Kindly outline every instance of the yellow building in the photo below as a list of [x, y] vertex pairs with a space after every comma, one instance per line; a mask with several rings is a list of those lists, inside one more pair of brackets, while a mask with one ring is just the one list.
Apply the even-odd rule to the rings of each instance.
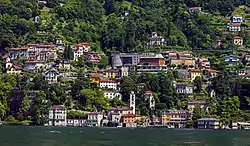
[[21, 74], [23, 70], [23, 68], [12, 63], [6, 63], [6, 73], [9, 74]]
[[189, 72], [191, 80], [192, 81], [194, 81], [196, 77], [199, 77], [197, 76], [201, 77], [201, 71], [198, 69], [190, 69]]
[[103, 74], [105, 78], [113, 79], [118, 78], [119, 74], [119, 71], [117, 70], [109, 69], [110, 70], [105, 70], [104, 69]]
[[168, 124], [173, 123], [177, 122], [176, 123], [180, 122], [180, 121], [184, 123], [189, 119], [190, 115], [188, 111], [182, 110], [170, 110], [166, 112], [167, 113], [162, 114], [161, 119], [161, 123], [164, 125], [170, 125]]
[[90, 73], [89, 76], [92, 83], [99, 84], [101, 79], [100, 76], [100, 74], [96, 73]]
[[121, 122], [124, 123], [136, 123], [136, 122], [141, 120], [141, 116], [140, 115], [132, 114], [126, 114], [121, 117]]

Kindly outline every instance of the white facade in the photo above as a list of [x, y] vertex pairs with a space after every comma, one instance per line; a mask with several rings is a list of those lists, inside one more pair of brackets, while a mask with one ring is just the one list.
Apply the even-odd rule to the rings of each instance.
[[162, 36], [158, 36], [156, 32], [153, 32], [151, 37], [149, 39], [148, 45], [151, 46], [160, 46], [165, 44], [165, 38]]
[[220, 123], [218, 119], [214, 118], [202, 118], [197, 120], [198, 122], [198, 129], [218, 129], [220, 125]]
[[87, 122], [87, 126], [96, 127], [96, 126], [99, 127], [101, 126], [101, 121], [103, 118], [104, 117], [102, 113], [92, 112], [94, 113], [89, 113], [88, 116]]
[[51, 69], [46, 72], [45, 73], [45, 80], [48, 81], [49, 84], [56, 83], [57, 83], [57, 81], [59, 73], [56, 69]]
[[84, 53], [89, 51], [90, 49], [89, 43], [81, 43], [77, 45], [75, 50], [74, 51], [74, 58], [73, 59], [77, 61], [78, 58], [84, 54]]
[[104, 90], [104, 97], [107, 98], [111, 99], [118, 98], [121, 100], [122, 98], [122, 94], [115, 90]]
[[132, 91], [130, 95], [130, 101], [129, 99], [130, 103], [130, 107], [132, 110], [133, 111], [132, 114], [135, 114], [135, 106], [136, 108], [135, 103], [135, 93]]
[[232, 16], [231, 19], [231, 23], [242, 23], [243, 21], [243, 20], [242, 16]]
[[120, 72], [120, 77], [128, 76], [129, 74], [129, 68], [127, 67], [121, 67]]
[[184, 84], [177, 84], [176, 87], [177, 92], [181, 94], [193, 94], [193, 85], [186, 84], [182, 83]]
[[108, 80], [101, 80], [99, 86], [104, 89], [106, 88], [107, 89], [112, 89], [117, 90], [117, 82], [116, 81]]
[[232, 24], [228, 27], [229, 31], [233, 32], [237, 32], [241, 31], [241, 28], [240, 24]]
[[49, 110], [49, 126], [67, 126], [67, 108], [66, 110], [65, 106], [61, 105], [56, 105], [52, 107]]
[[148, 99], [149, 103], [150, 110], [151, 109], [155, 109], [155, 100], [153, 95], [151, 91], [147, 90], [149, 91], [146, 91], [146, 99]]

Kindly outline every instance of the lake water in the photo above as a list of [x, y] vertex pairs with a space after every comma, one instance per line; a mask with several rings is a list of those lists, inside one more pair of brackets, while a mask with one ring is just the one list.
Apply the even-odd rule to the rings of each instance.
[[0, 126], [0, 146], [250, 146], [250, 131], [224, 130], [199, 130], [177, 129], [134, 129], [112, 128], [84, 128], [64, 127], [60, 128], [56, 127], [27, 127], [5, 126]]

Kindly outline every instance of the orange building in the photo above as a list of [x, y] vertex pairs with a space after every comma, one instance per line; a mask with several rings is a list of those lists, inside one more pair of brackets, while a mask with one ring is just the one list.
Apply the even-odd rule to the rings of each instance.
[[96, 73], [90, 73], [89, 76], [92, 83], [99, 84], [101, 79], [100, 76], [100, 74]]
[[121, 117], [121, 122], [124, 123], [136, 123], [136, 122], [141, 120], [141, 116], [140, 115], [132, 114], [126, 114]]

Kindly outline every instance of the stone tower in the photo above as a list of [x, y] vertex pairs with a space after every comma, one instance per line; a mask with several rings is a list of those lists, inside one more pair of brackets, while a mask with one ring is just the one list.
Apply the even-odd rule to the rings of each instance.
[[151, 109], [155, 109], [155, 101], [154, 97], [152, 93], [152, 91], [148, 90], [146, 92], [146, 99], [148, 99], [149, 103], [150, 110]]
[[132, 110], [132, 114], [135, 114], [135, 94], [133, 90], [130, 94], [130, 108], [132, 108], [133, 112]]

